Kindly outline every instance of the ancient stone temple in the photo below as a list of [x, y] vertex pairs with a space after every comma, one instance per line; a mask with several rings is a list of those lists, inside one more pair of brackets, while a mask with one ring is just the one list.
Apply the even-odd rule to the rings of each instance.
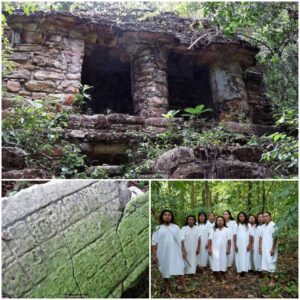
[[8, 91], [3, 99], [3, 109], [9, 110], [13, 103], [12, 98], [19, 94], [29, 101], [50, 98], [55, 99], [63, 105], [67, 106], [69, 101], [78, 91], [79, 84], [87, 84], [92, 86], [89, 104], [89, 115], [74, 115], [69, 122], [69, 128], [65, 133], [67, 139], [76, 140], [82, 149], [92, 159], [110, 163], [123, 156], [128, 144], [134, 140], [127, 131], [139, 131], [153, 128], [160, 132], [165, 126], [166, 120], [161, 115], [173, 109], [182, 109], [202, 104], [212, 109], [211, 118], [228, 122], [233, 129], [242, 118], [253, 133], [265, 133], [272, 123], [272, 113], [270, 105], [264, 94], [262, 76], [251, 69], [256, 64], [255, 57], [259, 51], [257, 47], [236, 37], [230, 38], [223, 35], [218, 29], [207, 26], [201, 30], [193, 28], [193, 20], [179, 17], [171, 13], [166, 13], [149, 18], [139, 19], [133, 12], [124, 16], [112, 13], [96, 14], [86, 12], [74, 14], [54, 11], [32, 13], [29, 17], [17, 12], [7, 17], [9, 28], [7, 33], [14, 49], [12, 59], [16, 64], [14, 71], [4, 79]]
[[171, 109], [180, 109], [202, 103], [209, 107], [213, 107], [216, 114], [222, 119], [226, 113], [231, 120], [236, 120], [237, 115], [244, 114], [253, 124], [269, 124], [270, 120], [268, 106], [260, 88], [262, 78], [257, 74], [246, 70], [255, 65], [255, 55], [260, 51], [257, 47], [236, 38], [227, 38], [213, 29], [207, 29], [202, 32], [190, 29], [192, 20], [179, 18], [171, 14], [161, 15], [150, 20], [140, 21], [130, 16], [120, 20], [115, 15], [73, 15], [66, 12], [38, 12], [28, 16], [17, 13], [7, 19], [11, 28], [10, 36], [14, 49], [12, 60], [18, 64], [15, 71], [6, 78], [8, 91], [7, 100], [16, 93], [32, 100], [47, 97], [58, 98], [63, 104], [67, 97], [76, 91], [80, 82], [93, 86], [91, 109], [95, 114], [103, 113], [108, 109], [116, 113], [125, 113], [146, 118], [157, 117]]

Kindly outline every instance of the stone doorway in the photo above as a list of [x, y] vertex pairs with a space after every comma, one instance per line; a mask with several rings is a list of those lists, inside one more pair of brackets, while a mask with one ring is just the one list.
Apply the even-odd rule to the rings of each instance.
[[204, 104], [206, 108], [210, 108], [213, 109], [213, 102], [209, 78], [209, 68], [205, 65], [200, 65], [194, 57], [173, 52], [169, 52], [168, 59], [167, 71], [169, 94], [169, 108], [178, 110], [190, 107], [194, 107], [200, 104]]
[[93, 87], [90, 92], [92, 99], [88, 105], [91, 111], [95, 114], [111, 112], [116, 113], [122, 113], [133, 114], [133, 107], [131, 87], [131, 66], [129, 62], [122, 61], [121, 56], [118, 50], [114, 48], [109, 48], [98, 45], [86, 45], [82, 68], [82, 84], [87, 84]]

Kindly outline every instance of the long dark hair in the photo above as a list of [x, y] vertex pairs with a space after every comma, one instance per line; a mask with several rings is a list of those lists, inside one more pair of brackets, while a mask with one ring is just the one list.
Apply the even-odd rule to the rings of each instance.
[[194, 220], [194, 225], [196, 225], [196, 217], [193, 215], [188, 215], [186, 218], [185, 222], [185, 226], [186, 226], [190, 225], [188, 223], [188, 218], [193, 218]]
[[234, 218], [232, 216], [231, 212], [229, 210], [225, 210], [224, 213], [228, 212], [226, 213], [228, 213], [230, 217], [229, 218], [230, 220], [234, 220]]
[[238, 213], [237, 218], [237, 223], [238, 225], [241, 224], [239, 220], [239, 217], [242, 213], [244, 215], [245, 219], [244, 225], [246, 225], [247, 227], [248, 223], [248, 218], [245, 212], [242, 211]]
[[214, 231], [218, 228], [217, 224], [217, 220], [220, 218], [222, 218], [224, 222], [224, 226], [222, 227], [227, 227], [225, 219], [223, 216], [220, 216], [216, 217], [216, 220], [214, 226]]
[[171, 210], [167, 209], [163, 210], [160, 214], [159, 219], [160, 224], [161, 224], [165, 223], [163, 221], [163, 215], [167, 212], [169, 212], [171, 215], [171, 219], [170, 223], [176, 224], [175, 218], [173, 212]]
[[200, 224], [200, 220], [199, 219], [201, 215], [204, 215], [205, 216], [205, 220], [204, 224], [208, 223], [207, 222], [207, 214], [204, 212], [199, 212], [198, 217], [198, 224]]

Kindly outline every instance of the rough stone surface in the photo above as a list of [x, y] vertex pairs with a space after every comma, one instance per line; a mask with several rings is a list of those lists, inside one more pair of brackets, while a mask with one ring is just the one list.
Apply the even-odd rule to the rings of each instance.
[[20, 297], [29, 298], [57, 298], [74, 297], [95, 298], [120, 297], [122, 293], [132, 286], [143, 272], [148, 268], [148, 195], [142, 195], [131, 199], [131, 194], [128, 188], [122, 183], [110, 181], [75, 181], [69, 180], [68, 182], [55, 180], [48, 183], [30, 187], [9, 198], [3, 198], [2, 203], [3, 220], [2, 229], [3, 242], [2, 257], [2, 291], [5, 296], [16, 298]]
[[55, 86], [55, 84], [51, 81], [39, 81], [31, 80], [25, 84], [26, 88], [30, 91], [40, 92], [44, 91], [45, 92], [51, 92], [54, 90]]
[[[243, 71], [255, 64], [255, 56], [260, 49], [236, 37], [229, 38], [210, 26], [204, 30], [192, 29], [194, 20], [187, 18], [181, 18], [171, 13], [165, 13], [161, 15], [144, 19], [139, 18], [140, 12], [121, 16], [115, 13], [113, 7], [98, 13], [71, 13], [52, 11], [43, 12], [39, 11], [28, 16], [18, 11], [6, 18], [10, 28], [12, 42], [15, 46], [11, 59], [16, 63], [16, 71], [6, 77], [20, 81], [23, 88], [11, 87], [12, 92], [31, 97], [27, 92], [37, 92], [46, 93], [45, 97], [55, 94], [62, 103], [67, 96], [77, 93], [84, 72], [89, 82], [90, 70], [83, 70], [84, 58], [86, 63], [91, 51], [97, 51], [99, 45], [112, 57], [116, 57], [121, 63], [131, 64], [131, 79], [127, 83], [131, 94], [123, 100], [124, 104], [112, 105], [113, 99], [100, 99], [102, 103], [106, 103], [109, 108], [128, 106], [134, 114], [146, 117], [159, 117], [173, 107], [174, 101], [182, 110], [187, 103], [191, 103], [191, 99], [185, 99], [188, 93], [181, 95], [174, 95], [173, 91], [169, 92], [168, 81], [172, 77], [168, 73], [171, 69], [168, 62], [171, 54], [189, 57], [188, 69], [193, 70], [199, 66], [204, 66], [210, 74], [200, 83], [187, 81], [179, 91], [197, 86], [195, 91], [206, 106], [214, 108], [220, 119], [235, 121], [242, 112], [253, 123], [269, 125], [271, 108], [263, 93], [261, 86], [262, 78], [253, 74], [244, 76]], [[209, 93], [197, 91], [201, 89], [212, 90], [212, 101]], [[193, 47], [189, 47], [199, 36], [203, 36]], [[108, 107], [104, 107], [94, 112], [103, 112]], [[109, 75], [113, 78], [120, 75], [116, 74]], [[104, 59], [103, 69], [108, 61]], [[92, 58], [92, 66], [97, 66]], [[107, 90], [116, 90], [114, 86]], [[171, 86], [176, 86], [174, 79]], [[110, 65], [109, 70], [114, 69]]]
[[222, 179], [245, 179], [268, 178], [271, 174], [271, 170], [263, 164], [259, 163], [262, 152], [261, 149], [254, 147], [228, 147], [212, 149], [199, 147], [192, 148], [186, 147], [179, 147], [166, 152], [161, 157], [157, 159], [153, 166], [153, 172], [158, 174], [161, 178], [188, 178], [211, 179], [215, 178]]
[[11, 92], [15, 92], [13, 93], [20, 91], [21, 87], [21, 84], [19, 82], [15, 81], [12, 81], [8, 80], [6, 86], [8, 91]]
[[42, 179], [47, 178], [47, 176], [45, 170], [40, 169], [36, 169], [27, 168], [18, 170], [15, 169], [6, 171], [2, 173], [2, 179]]
[[4, 169], [11, 168], [21, 169], [25, 167], [25, 158], [26, 154], [25, 151], [17, 147], [3, 147], [2, 150], [2, 165]]

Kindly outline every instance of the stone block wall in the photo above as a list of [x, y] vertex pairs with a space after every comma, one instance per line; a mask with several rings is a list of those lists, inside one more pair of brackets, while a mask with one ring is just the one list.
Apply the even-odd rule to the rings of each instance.
[[17, 95], [23, 96], [25, 100], [32, 101], [40, 99], [50, 98], [56, 100], [61, 103], [66, 103], [68, 99], [78, 92], [78, 88], [81, 81], [81, 70], [84, 51], [84, 40], [71, 37], [68, 31], [64, 33], [54, 27], [48, 26], [45, 28], [39, 28], [39, 23], [17, 23], [13, 24], [13, 30], [9, 32], [11, 41], [14, 46], [14, 51], [11, 56], [11, 60], [14, 65], [13, 72], [5, 77], [4, 80], [7, 90], [3, 98], [3, 110], [13, 105], [12, 99]]
[[[212, 103], [212, 107], [220, 120], [239, 121], [240, 116], [244, 116], [249, 123], [260, 124], [269, 124], [270, 107], [267, 102], [260, 87], [261, 83], [256, 80], [244, 78], [244, 71], [255, 64], [255, 56], [258, 51], [255, 47], [244, 43], [230, 42], [223, 43], [219, 41], [201, 49], [188, 50], [183, 39], [165, 28], [163, 32], [155, 32], [152, 27], [139, 31], [137, 27], [130, 31], [130, 26], [126, 22], [118, 24], [112, 20], [108, 21], [102, 17], [96, 20], [91, 17], [84, 19], [74, 15], [67, 15], [49, 12], [34, 15], [30, 17], [23, 15], [13, 16], [9, 22], [10, 29], [7, 33], [14, 49], [11, 59], [15, 64], [13, 72], [4, 78], [7, 92], [3, 98], [3, 110], [13, 106], [12, 98], [19, 95], [30, 101], [48, 98], [56, 99], [61, 103], [67, 105], [71, 103], [81, 81], [83, 59], [88, 44], [93, 50], [93, 45], [104, 47], [108, 51], [116, 53], [121, 62], [131, 65], [131, 94], [134, 114], [145, 118], [158, 117], [170, 110], [168, 79], [168, 55], [173, 52], [193, 57], [194, 64], [205, 66], [208, 71], [207, 85], [211, 92], [203, 95], [210, 95], [203, 102], [208, 101]], [[182, 110], [188, 106], [182, 101]], [[260, 112], [262, 117], [256, 117]], [[104, 102], [111, 99], [103, 99]]]

